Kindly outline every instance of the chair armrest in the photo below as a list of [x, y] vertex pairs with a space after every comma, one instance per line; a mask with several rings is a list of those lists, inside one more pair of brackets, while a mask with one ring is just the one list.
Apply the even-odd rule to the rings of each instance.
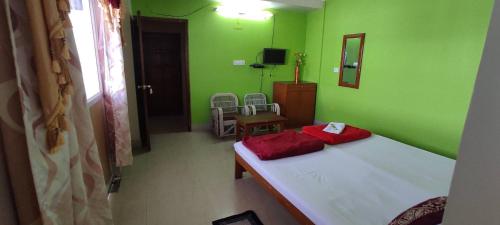
[[271, 111], [274, 112], [279, 116], [280, 114], [280, 108], [279, 104], [275, 103], [272, 103], [271, 106]]
[[223, 109], [220, 107], [213, 107], [212, 109], [211, 107], [212, 114], [212, 118], [218, 121], [219, 123], [223, 117]]
[[257, 113], [257, 106], [266, 106], [266, 111], [270, 111], [276, 113], [278, 115], [280, 115], [280, 108], [279, 104], [275, 103], [271, 103], [273, 104], [264, 104], [252, 105], [248, 105], [252, 110], [253, 115], [256, 115]]
[[257, 110], [255, 105], [248, 105], [248, 107], [249, 107], [251, 111], [251, 115], [256, 115], [257, 114]]
[[248, 106], [243, 106], [243, 108], [241, 114], [245, 116], [247, 116], [252, 115], [252, 111], [250, 107]]
[[269, 104], [262, 104], [248, 105], [251, 106], [272, 106], [274, 104], [278, 104], [276, 103], [273, 103]]
[[223, 113], [223, 108], [221, 107], [212, 107], [210, 108], [211, 110], [214, 115], [217, 114]]
[[211, 108], [212, 114], [213, 128], [217, 135], [220, 136], [223, 132], [223, 122], [224, 124], [223, 117], [223, 109], [219, 107], [213, 107]]
[[227, 109], [232, 109], [236, 108], [237, 110], [238, 111], [234, 113], [238, 113], [244, 115], [252, 115], [251, 108], [250, 108], [247, 106], [236, 106], [232, 107], [211, 107], [209, 108], [213, 111], [214, 110], [222, 111], [222, 113], [227, 113]]

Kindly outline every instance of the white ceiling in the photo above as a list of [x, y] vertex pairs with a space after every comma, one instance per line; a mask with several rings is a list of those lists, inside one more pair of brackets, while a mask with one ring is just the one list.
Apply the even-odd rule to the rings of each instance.
[[[286, 9], [287, 9], [310, 10], [322, 8], [324, 4], [324, 0], [261, 0], [263, 1], [272, 3], [270, 5], [271, 8]], [[211, 0], [215, 2], [229, 1], [231, 0]], [[256, 0], [251, 0], [254, 1]]]
[[275, 3], [276, 7], [279, 8], [293, 8], [312, 9], [317, 9], [322, 8], [324, 4], [324, 0], [263, 0], [270, 2]]

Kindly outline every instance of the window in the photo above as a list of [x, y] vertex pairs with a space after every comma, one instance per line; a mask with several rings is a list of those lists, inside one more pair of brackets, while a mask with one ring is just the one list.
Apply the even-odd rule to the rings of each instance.
[[69, 16], [73, 26], [73, 31], [75, 38], [76, 45], [79, 57], [81, 63], [82, 73], [87, 99], [89, 101], [97, 97], [101, 93], [99, 73], [98, 70], [97, 50], [93, 26], [93, 18], [91, 13], [89, 0], [71, 0], [72, 8]]

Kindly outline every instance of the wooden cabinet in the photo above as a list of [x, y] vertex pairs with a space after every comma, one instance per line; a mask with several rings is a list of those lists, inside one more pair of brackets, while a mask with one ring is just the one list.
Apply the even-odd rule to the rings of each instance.
[[296, 128], [308, 125], [314, 124], [315, 112], [317, 83], [302, 83], [296, 84], [293, 82], [275, 82], [273, 86], [273, 102], [279, 104], [281, 109], [281, 115], [285, 116], [288, 120], [286, 124], [286, 128]]

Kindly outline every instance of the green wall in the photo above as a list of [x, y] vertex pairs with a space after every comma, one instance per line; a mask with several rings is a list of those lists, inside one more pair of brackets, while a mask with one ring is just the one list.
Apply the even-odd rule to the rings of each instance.
[[323, 9], [319, 10], [313, 11], [307, 14], [306, 40], [305, 44], [306, 52], [305, 50], [306, 55], [305, 60], [303, 71], [304, 71], [303, 80], [311, 82], [319, 82], [319, 78], [321, 63], [322, 63], [321, 59], [323, 50], [323, 24], [324, 16]]
[[[327, 0], [326, 8], [308, 13], [307, 22], [306, 52], [308, 56], [305, 72], [307, 80], [319, 82], [316, 119], [320, 121], [344, 121], [351, 124], [369, 129], [376, 133], [425, 149], [450, 157], [456, 157], [477, 71], [479, 65], [492, 8], [493, 0], [428, 0], [412, 1], [390, 0]], [[332, 68], [340, 66], [342, 41], [343, 34], [366, 33], [366, 42], [359, 90], [338, 86], [338, 73], [333, 73]]]
[[[306, 51], [303, 80], [319, 83], [316, 113], [316, 119], [320, 121], [342, 121], [371, 130], [376, 133], [453, 158], [457, 152], [482, 51], [492, 7], [493, 0], [428, 0], [412, 1], [390, 0], [327, 0], [325, 8], [307, 13], [292, 11], [275, 11], [275, 32], [274, 47], [289, 49], [288, 64], [274, 68], [271, 78], [269, 69], [265, 71], [263, 90], [270, 97], [272, 93], [272, 82], [276, 80], [292, 80], [294, 71], [294, 51]], [[273, 34], [273, 19], [265, 21], [254, 21], [229, 19], [217, 15], [210, 6], [184, 18], [189, 20], [190, 74], [192, 118], [194, 124], [206, 124], [209, 120], [209, 97], [215, 92], [235, 92], [241, 98], [245, 93], [258, 91], [260, 84], [260, 71], [244, 66], [232, 66], [232, 60], [243, 59], [249, 64], [254, 63], [257, 53], [265, 47], [270, 47]], [[339, 67], [343, 34], [366, 33], [366, 42], [359, 90], [338, 86], [338, 73], [332, 73], [333, 67]], [[206, 0], [150, 0], [144, 1], [132, 0], [133, 11], [141, 10], [142, 16], [169, 17], [165, 14], [182, 15], [206, 5], [215, 4]]]
[[[241, 102], [244, 93], [259, 92], [261, 71], [250, 68], [248, 65], [254, 63], [257, 55], [263, 48], [271, 46], [273, 33], [273, 20], [275, 20], [275, 29], [274, 47], [288, 49], [288, 63], [284, 66], [277, 66], [273, 71], [270, 78], [271, 69], [265, 69], [263, 91], [272, 99], [272, 82], [276, 80], [293, 80], [294, 74], [294, 60], [293, 53], [297, 51], [304, 51], [305, 45], [306, 13], [293, 11], [275, 11], [274, 19], [263, 21], [236, 20], [222, 17], [213, 11], [214, 7], [210, 6], [202, 9], [196, 13], [184, 18], [189, 20], [189, 53], [192, 120], [194, 124], [205, 124], [209, 122], [209, 99], [212, 94], [219, 92], [232, 92], [238, 94]], [[138, 0], [132, 0], [132, 7], [134, 12], [140, 9], [142, 16], [161, 17], [168, 17], [167, 14], [174, 15], [183, 15], [208, 4], [212, 5], [211, 1], [197, 0], [186, 1], [182, 0], [171, 0], [167, 1], [155, 0], [142, 1]], [[247, 66], [233, 66], [232, 62], [237, 59], [246, 59]]]

